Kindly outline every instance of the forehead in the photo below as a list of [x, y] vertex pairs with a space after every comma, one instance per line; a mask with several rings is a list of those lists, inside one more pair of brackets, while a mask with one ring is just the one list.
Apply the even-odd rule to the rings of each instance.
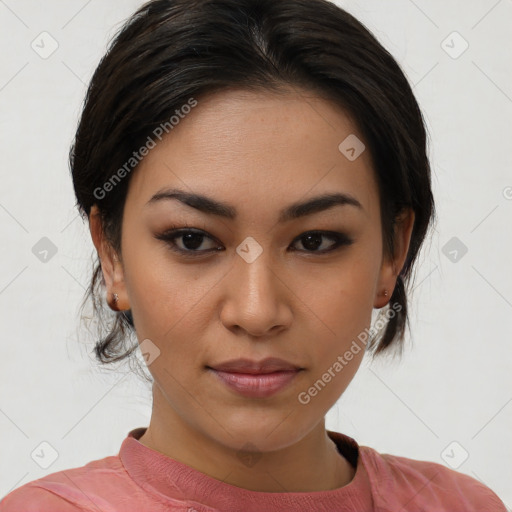
[[241, 217], [263, 209], [271, 215], [285, 204], [321, 193], [336, 191], [353, 195], [363, 204], [364, 212], [370, 216], [377, 214], [378, 194], [369, 150], [365, 149], [355, 160], [347, 158], [346, 145], [361, 144], [355, 148], [359, 153], [365, 140], [356, 125], [340, 107], [311, 93], [297, 90], [281, 94], [240, 90], [223, 91], [197, 99], [197, 104], [188, 114], [180, 116], [179, 121], [162, 140], [155, 139], [156, 145], [143, 159], [132, 175], [127, 200], [131, 207], [139, 209], [158, 191], [166, 187], [176, 187], [202, 194], [236, 205]]

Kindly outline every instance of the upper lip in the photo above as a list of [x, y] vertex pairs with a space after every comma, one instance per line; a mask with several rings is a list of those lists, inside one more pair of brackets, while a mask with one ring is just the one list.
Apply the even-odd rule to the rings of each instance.
[[216, 370], [236, 373], [259, 374], [263, 374], [281, 371], [296, 371], [302, 369], [301, 367], [278, 358], [271, 357], [260, 361], [256, 361], [248, 359], [240, 359], [230, 360], [225, 362], [210, 366], [209, 367]]

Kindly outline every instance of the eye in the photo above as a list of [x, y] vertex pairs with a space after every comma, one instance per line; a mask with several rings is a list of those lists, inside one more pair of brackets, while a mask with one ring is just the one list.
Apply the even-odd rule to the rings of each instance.
[[[297, 238], [295, 240], [301, 243], [307, 253], [319, 253], [321, 254], [333, 251], [344, 245], [351, 245], [354, 241], [345, 234], [331, 231], [311, 231], [302, 234]], [[329, 239], [333, 242], [326, 247], [322, 239]]]
[[189, 229], [170, 229], [161, 234], [156, 236], [157, 239], [166, 241], [171, 249], [187, 256], [195, 256], [209, 252], [222, 250], [219, 246], [220, 245], [210, 244], [210, 247], [204, 247], [204, 241], [208, 240], [214, 243], [213, 239], [200, 230], [187, 228]]

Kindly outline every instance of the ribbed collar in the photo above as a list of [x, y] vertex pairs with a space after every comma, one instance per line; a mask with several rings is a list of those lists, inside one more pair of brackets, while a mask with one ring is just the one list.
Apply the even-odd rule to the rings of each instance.
[[338, 432], [327, 431], [328, 435], [336, 444], [340, 453], [356, 468], [355, 476], [348, 485], [333, 490], [309, 492], [264, 492], [248, 490], [220, 481], [144, 445], [138, 441], [147, 428], [140, 427], [129, 432], [121, 445], [119, 456], [130, 477], [141, 487], [160, 501], [167, 501], [171, 504], [179, 502], [195, 508], [198, 512], [208, 508], [221, 511], [268, 512], [273, 510], [298, 512], [302, 511], [329, 512], [357, 511], [362, 512], [373, 510], [371, 485], [362, 460], [362, 452], [354, 439]]

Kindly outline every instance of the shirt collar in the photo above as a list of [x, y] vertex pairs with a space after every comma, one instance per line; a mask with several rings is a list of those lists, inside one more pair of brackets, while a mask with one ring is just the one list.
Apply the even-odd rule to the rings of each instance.
[[147, 427], [140, 427], [130, 431], [122, 443], [119, 455], [124, 466], [131, 478], [147, 492], [171, 503], [182, 502], [197, 508], [201, 505], [224, 511], [244, 510], [244, 512], [269, 511], [274, 509], [282, 511], [292, 510], [296, 512], [316, 510], [316, 512], [336, 510], [340, 512], [357, 510], [361, 512], [373, 510], [370, 482], [364, 466], [358, 444], [353, 438], [337, 432], [327, 431], [328, 435], [336, 444], [340, 452], [356, 469], [354, 479], [347, 485], [335, 490], [307, 492], [263, 492], [244, 489], [221, 481], [207, 475], [194, 468], [169, 457], [140, 443], [138, 439], [145, 433]]

